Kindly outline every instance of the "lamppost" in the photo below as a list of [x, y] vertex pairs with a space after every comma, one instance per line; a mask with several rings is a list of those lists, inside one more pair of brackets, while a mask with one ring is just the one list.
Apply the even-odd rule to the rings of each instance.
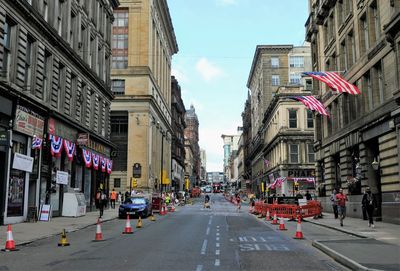
[[160, 166], [161, 170], [160, 187], [160, 193], [164, 192], [163, 191], [163, 176], [164, 178], [163, 169], [163, 161], [164, 163], [163, 155], [164, 139], [165, 133], [162, 129], [161, 132], [161, 160], [160, 158], [161, 162]]

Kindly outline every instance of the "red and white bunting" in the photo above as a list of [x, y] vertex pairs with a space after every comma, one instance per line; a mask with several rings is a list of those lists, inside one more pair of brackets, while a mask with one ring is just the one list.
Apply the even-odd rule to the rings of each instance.
[[75, 143], [69, 141], [65, 139], [63, 140], [64, 142], [64, 147], [67, 154], [67, 156], [70, 162], [71, 161], [72, 161], [74, 156], [76, 152], [76, 147]]
[[101, 170], [102, 172], [106, 172], [106, 167], [107, 159], [103, 157], [102, 156], [100, 160], [101, 164]]
[[93, 169], [98, 170], [99, 166], [99, 160], [102, 158], [97, 154], [93, 153], [92, 155]]
[[92, 152], [90, 150], [82, 149], [84, 161], [85, 162], [85, 166], [88, 168], [90, 168], [92, 163]]
[[32, 140], [32, 149], [41, 149], [42, 145], [43, 139], [42, 139], [38, 137], [34, 137]]
[[50, 134], [49, 136], [51, 148], [51, 153], [53, 157], [59, 157], [61, 154], [62, 149], [63, 145], [63, 139], [60, 137], [53, 135]]
[[110, 174], [111, 174], [112, 170], [112, 160], [108, 159], [107, 162], [107, 173]]

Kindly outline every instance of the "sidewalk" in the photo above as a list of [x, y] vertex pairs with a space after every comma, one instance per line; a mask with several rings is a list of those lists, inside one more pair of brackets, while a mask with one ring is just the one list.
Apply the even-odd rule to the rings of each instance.
[[375, 228], [368, 227], [368, 221], [356, 218], [346, 217], [342, 228], [339, 224], [339, 220], [334, 218], [333, 213], [324, 213], [322, 219], [315, 219], [309, 218], [305, 220], [311, 223], [346, 233], [361, 238], [356, 240], [314, 240], [313, 245], [339, 262], [354, 270], [400, 270], [400, 225], [382, 222], [375, 222]]
[[[76, 231], [96, 224], [99, 216], [99, 211], [94, 211], [92, 212], [88, 212], [85, 216], [77, 217], [58, 217], [52, 218], [49, 222], [39, 221], [35, 223], [28, 222], [13, 224], [12, 229], [13, 236], [16, 246], [26, 244], [41, 239], [56, 235], [61, 233], [64, 228], [67, 233]], [[104, 210], [102, 222], [114, 219], [118, 217], [118, 207], [117, 205], [115, 209], [108, 208]], [[2, 249], [6, 242], [7, 225], [0, 226], [0, 245]]]

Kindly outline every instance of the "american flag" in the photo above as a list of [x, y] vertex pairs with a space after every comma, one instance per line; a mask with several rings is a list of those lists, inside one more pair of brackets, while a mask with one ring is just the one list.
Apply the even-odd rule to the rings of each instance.
[[324, 115], [329, 116], [329, 114], [323, 104], [319, 101], [313, 96], [292, 96], [294, 97], [289, 97], [289, 98], [297, 100], [301, 102], [308, 108], [311, 110], [316, 111], [321, 114]]
[[312, 77], [327, 84], [330, 88], [340, 93], [344, 93], [343, 92], [355, 95], [356, 94], [360, 94], [360, 91], [355, 85], [351, 84], [342, 77], [336, 73], [334, 72], [304, 72], [303, 75]]
[[32, 140], [32, 149], [41, 149], [42, 144], [43, 140], [42, 139], [38, 137], [34, 137]]

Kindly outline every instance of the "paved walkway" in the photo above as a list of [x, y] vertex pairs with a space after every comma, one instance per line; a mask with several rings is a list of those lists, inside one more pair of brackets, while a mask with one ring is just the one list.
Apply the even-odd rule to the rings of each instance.
[[375, 228], [368, 227], [368, 221], [356, 218], [346, 217], [343, 228], [340, 224], [339, 220], [334, 218], [333, 214], [329, 213], [324, 213], [322, 219], [305, 219], [309, 222], [340, 231], [345, 233], [359, 237], [361, 239], [353, 240], [348, 239], [340, 240], [313, 240], [313, 245], [323, 251], [331, 257], [354, 270], [400, 270], [400, 225], [381, 222], [375, 222]]

